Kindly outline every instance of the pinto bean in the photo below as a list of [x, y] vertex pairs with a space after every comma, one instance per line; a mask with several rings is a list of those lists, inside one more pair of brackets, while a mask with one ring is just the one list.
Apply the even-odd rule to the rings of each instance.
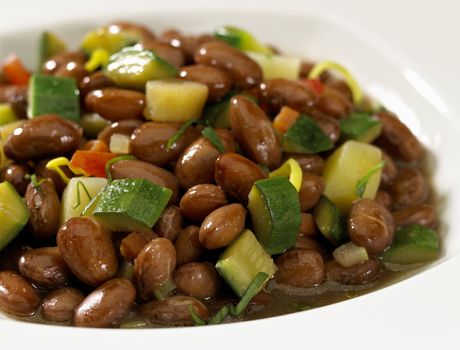
[[392, 243], [395, 227], [393, 218], [390, 213], [385, 207], [370, 199], [361, 199], [352, 203], [348, 219], [348, 229], [351, 241], [360, 246], [365, 247], [368, 253], [372, 255], [376, 255], [382, 252]]
[[194, 263], [190, 263], [183, 265], [176, 270], [175, 275], [175, 283], [178, 292], [199, 298], [206, 298], [215, 296], [218, 290], [220, 282], [218, 274], [214, 266], [209, 263], [203, 263], [198, 262]]
[[224, 193], [221, 187], [210, 184], [200, 184], [190, 188], [182, 197], [180, 203], [180, 210], [185, 217], [191, 221], [201, 223], [207, 215], [211, 213], [214, 210], [228, 203]]
[[381, 205], [387, 209], [390, 210], [392, 206], [392, 200], [391, 196], [388, 192], [384, 191], [378, 191], [374, 200]]
[[167, 30], [159, 37], [159, 41], [166, 43], [181, 50], [184, 55], [185, 59], [187, 63], [194, 63], [194, 55], [197, 48], [200, 44], [211, 41], [215, 40], [212, 36], [208, 35], [190, 36], [186, 36], [182, 34], [176, 30]]
[[119, 327], [123, 319], [133, 305], [136, 297], [136, 291], [130, 280], [123, 278], [115, 278], [106, 282], [86, 297], [80, 305], [76, 308], [74, 316], [74, 322], [77, 327], [93, 327], [104, 328], [113, 327], [111, 328]]
[[407, 167], [400, 170], [392, 184], [390, 191], [394, 203], [397, 208], [404, 208], [410, 206], [415, 206], [424, 202], [428, 193], [428, 185], [426, 180], [420, 170], [411, 167]]
[[36, 238], [44, 240], [51, 238], [56, 234], [59, 226], [59, 218], [60, 202], [53, 183], [50, 179], [45, 179], [37, 186], [31, 183], [28, 186], [25, 195], [26, 203], [30, 211], [30, 217], [28, 226], [31, 232]]
[[59, 196], [60, 195], [61, 195], [66, 185], [60, 176], [56, 171], [46, 168], [46, 164], [48, 163], [49, 159], [45, 159], [36, 163], [34, 167], [35, 173], [38, 178], [46, 178], [52, 181]]
[[[188, 146], [176, 162], [175, 173], [181, 187], [188, 189], [196, 185], [213, 182], [214, 178], [215, 166], [216, 161], [220, 154], [219, 150], [206, 138], [202, 136]], [[221, 141], [226, 151], [231, 152], [235, 152], [236, 148], [236, 143], [233, 137], [229, 131], [225, 129], [216, 129], [216, 133]]]
[[208, 86], [208, 101], [214, 101], [218, 100], [228, 93], [232, 87], [233, 83], [233, 78], [228, 72], [214, 67], [202, 65], [191, 65], [182, 68], [178, 76], [183, 80], [199, 82]]
[[179, 199], [179, 186], [176, 177], [170, 172], [164, 169], [149, 163], [137, 160], [121, 160], [114, 163], [110, 166], [110, 171], [113, 179], [122, 179], [126, 178], [131, 179], [143, 179], [148, 180], [155, 184], [168, 188], [173, 192], [169, 204], [175, 204]]
[[317, 251], [305, 249], [294, 249], [288, 251], [279, 257], [276, 261], [278, 268], [278, 270], [275, 275], [275, 279], [277, 283], [302, 288], [307, 288], [319, 285], [326, 279], [326, 273], [325, 266], [321, 256]]
[[164, 166], [176, 160], [187, 147], [191, 143], [201, 134], [193, 127], [189, 127], [175, 144], [171, 148], [167, 149], [166, 144], [169, 138], [175, 134], [179, 129], [181, 125], [180, 123], [168, 123], [146, 122], [133, 131], [131, 146], [133, 155], [140, 160], [148, 162], [158, 166]]
[[204, 249], [199, 240], [199, 227], [195, 226], [189, 226], [181, 231], [178, 236], [175, 242], [175, 246], [177, 257], [177, 266], [192, 262], [197, 261], [204, 251]]
[[155, 39], [155, 36], [153, 32], [145, 26], [135, 23], [127, 21], [117, 21], [110, 24], [111, 29], [115, 32], [120, 31], [126, 31], [133, 32], [137, 34], [141, 37], [141, 41], [150, 41]]
[[154, 227], [154, 231], [159, 235], [170, 240], [170, 241], [174, 242], [183, 226], [183, 220], [180, 209], [175, 206], [168, 206], [163, 212], [159, 219], [156, 223]]
[[55, 55], [50, 58], [44, 63], [42, 68], [42, 72], [46, 74], [53, 75], [57, 73], [55, 72], [61, 71], [68, 66], [72, 67], [75, 66], [81, 66], [85, 64], [86, 58], [82, 51], [73, 51], [69, 52], [65, 52], [60, 54]]
[[104, 229], [101, 225], [94, 220], [86, 217], [75, 217], [68, 220], [59, 230], [57, 236], [57, 245], [62, 256], [72, 272], [76, 275], [79, 280], [91, 286], [96, 286], [116, 275], [118, 268], [118, 263], [114, 247], [109, 232]]
[[228, 194], [243, 203], [247, 202], [249, 193], [255, 181], [266, 178], [267, 176], [258, 165], [254, 163], [250, 160], [236, 153], [224, 153], [215, 161], [215, 179], [218, 185]]
[[270, 120], [265, 114], [262, 109], [247, 98], [241, 95], [232, 98], [230, 105], [230, 124], [236, 139], [245, 153], [249, 158], [257, 163], [264, 165], [272, 169], [276, 168], [280, 165], [282, 152], [280, 144], [274, 129]]
[[232, 75], [236, 87], [244, 89], [259, 84], [262, 80], [262, 71], [259, 65], [242, 51], [232, 47], [224, 42], [216, 41], [211, 41], [201, 45], [195, 50], [194, 58], [196, 63], [211, 66], [228, 71]]
[[80, 85], [83, 80], [88, 74], [83, 64], [76, 62], [70, 62], [65, 65], [61, 65], [56, 68], [53, 73], [53, 75], [57, 77], [61, 77], [74, 78], [76, 81], [77, 85]]
[[318, 108], [322, 111], [327, 115], [332, 117], [338, 119], [348, 116], [352, 111], [353, 105], [345, 96], [333, 89], [326, 87], [323, 93], [319, 97], [317, 103]]
[[352, 103], [353, 101], [353, 95], [352, 91], [349, 86], [344, 80], [339, 80], [336, 79], [328, 81], [326, 83], [327, 88], [332, 89], [336, 92], [341, 94], [344, 97], [350, 102]]
[[26, 165], [14, 163], [7, 165], [1, 169], [0, 174], [0, 181], [7, 181], [14, 186], [17, 192], [22, 196], [24, 196], [28, 185], [31, 181], [25, 176], [29, 175], [29, 169]]
[[350, 267], [344, 267], [334, 260], [331, 261], [326, 264], [327, 272], [328, 277], [335, 281], [345, 285], [357, 285], [367, 283], [377, 278], [381, 271], [378, 259], [370, 259], [357, 264]]
[[18, 117], [18, 118], [23, 119], [27, 118], [28, 94], [28, 90], [27, 86], [11, 85], [2, 85], [0, 88], [0, 102], [5, 103], [9, 103], [11, 106], [14, 112]]
[[63, 287], [54, 290], [48, 294], [42, 302], [41, 313], [42, 317], [46, 320], [57, 322], [65, 322], [71, 320], [74, 315], [74, 311], [79, 304], [85, 299], [85, 296], [77, 289], [69, 287]]
[[312, 214], [308, 213], [301, 213], [301, 216], [302, 220], [300, 229], [299, 234], [306, 236], [313, 237], [317, 235], [318, 231], [315, 220]]
[[335, 119], [329, 116], [313, 115], [313, 118], [321, 129], [329, 138], [333, 143], [335, 143], [339, 140], [340, 136], [340, 127], [339, 122]]
[[152, 240], [159, 237], [153, 232], [133, 232], [129, 234], [123, 239], [121, 240], [120, 247], [120, 252], [123, 257], [129, 261], [134, 261], [135, 259], [146, 245]]
[[61, 286], [69, 282], [71, 275], [70, 271], [62, 257], [57, 247], [42, 247], [25, 252], [20, 259], [18, 264], [20, 272], [23, 276], [28, 278], [33, 281], [42, 286], [50, 288]]
[[325, 185], [323, 179], [317, 175], [306, 172], [303, 172], [302, 181], [301, 187], [298, 193], [301, 209], [301, 211], [305, 212], [313, 208], [318, 201], [325, 188]]
[[204, 220], [200, 228], [199, 235], [200, 242], [206, 249], [215, 249], [227, 246], [244, 228], [247, 210], [240, 204], [234, 204], [236, 203], [223, 206], [210, 213]]
[[398, 170], [395, 163], [393, 159], [389, 154], [384, 151], [382, 153], [382, 160], [386, 162], [385, 163], [384, 166], [382, 170], [381, 177], [382, 185], [386, 188], [390, 186], [392, 181], [396, 177]]
[[105, 73], [101, 71], [97, 71], [84, 77], [81, 81], [79, 85], [80, 96], [84, 99], [89, 92], [96, 90], [98, 90], [115, 86], [115, 84]]
[[317, 155], [292, 154], [287, 154], [284, 160], [291, 158], [297, 161], [304, 172], [312, 173], [316, 175], [321, 176], [323, 171], [324, 165], [324, 160], [321, 156]]
[[423, 204], [418, 206], [409, 207], [396, 211], [392, 213], [395, 223], [397, 227], [410, 225], [417, 224], [428, 227], [433, 227], [436, 222], [436, 214], [434, 208], [430, 205]]
[[185, 58], [183, 52], [179, 49], [167, 43], [165, 43], [155, 40], [145, 41], [142, 44], [143, 48], [152, 51], [164, 60], [170, 64], [178, 68], [182, 67], [185, 63]]
[[157, 238], [148, 243], [139, 254], [135, 260], [133, 274], [133, 280], [137, 290], [137, 295], [140, 300], [145, 300], [153, 296], [155, 292], [159, 290], [165, 283], [169, 283], [172, 281], [173, 275], [176, 265], [176, 253], [175, 248], [171, 241], [165, 238]]
[[20, 316], [29, 316], [34, 314], [40, 303], [40, 298], [37, 292], [29, 282], [23, 277], [12, 271], [0, 271], [0, 308], [9, 313]]
[[295, 247], [293, 248], [298, 249], [303, 249], [312, 250], [317, 252], [321, 255], [323, 259], [325, 259], [329, 258], [328, 252], [323, 245], [322, 245], [317, 241], [316, 240], [309, 237], [308, 236], [298, 235], [296, 239]]
[[[82, 132], [75, 124], [56, 115], [48, 115], [37, 117], [27, 121], [15, 130], [13, 134], [9, 136], [4, 145], [4, 152], [7, 157], [18, 161], [25, 161], [41, 159], [48, 157], [58, 156], [69, 153], [75, 150], [79, 144]], [[52, 134], [49, 130], [53, 130]]]

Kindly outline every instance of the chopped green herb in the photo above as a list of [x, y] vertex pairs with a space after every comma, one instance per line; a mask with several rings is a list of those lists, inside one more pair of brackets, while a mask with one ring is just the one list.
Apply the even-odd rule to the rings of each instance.
[[357, 181], [355, 190], [355, 194], [361, 199], [364, 193], [368, 182], [371, 177], [377, 172], [384, 167], [385, 163], [385, 161], [381, 161], [370, 169], [367, 174]]
[[79, 207], [81, 203], [80, 187], [82, 187], [90, 202], [92, 200], [92, 196], [90, 194], [88, 190], [82, 181], [78, 181], [77, 184], [76, 188], [77, 190], [77, 201], [73, 208], [71, 209], [75, 209]]
[[33, 175], [26, 175], [26, 178], [30, 178], [30, 180], [33, 186], [36, 190], [40, 191], [40, 185], [46, 180], [44, 179], [38, 180], [36, 174], [31, 174]]
[[196, 314], [191, 304], [188, 306], [190, 314], [196, 326], [201, 326], [206, 325], [206, 321], [204, 320]]
[[175, 133], [169, 138], [167, 142], [166, 147], [167, 150], [171, 149], [176, 142], [180, 139], [187, 129], [188, 127], [197, 122], [197, 119], [191, 119], [183, 124], [176, 133]]
[[308, 304], [300, 303], [294, 302], [296, 303], [292, 303], [291, 306], [295, 311], [304, 311], [309, 310], [314, 308], [314, 306]]
[[341, 137], [346, 140], [351, 139], [366, 143], [372, 143], [380, 134], [382, 127], [382, 123], [371, 114], [369, 113], [353, 113], [346, 118], [341, 119], [340, 122]]
[[226, 317], [230, 314], [230, 307], [231, 306], [227, 305], [223, 307], [215, 314], [215, 315], [211, 317], [207, 324], [209, 325], [213, 325], [222, 323]]
[[133, 160], [137, 159], [133, 156], [131, 155], [121, 155], [110, 160], [106, 163], [105, 170], [106, 176], [109, 182], [112, 181], [112, 176], [110, 172], [110, 169], [111, 165], [121, 160]]
[[215, 148], [221, 153], [225, 153], [225, 148], [216, 132], [215, 131], [212, 127], [206, 127], [206, 128], [202, 130], [201, 134], [212, 143]]

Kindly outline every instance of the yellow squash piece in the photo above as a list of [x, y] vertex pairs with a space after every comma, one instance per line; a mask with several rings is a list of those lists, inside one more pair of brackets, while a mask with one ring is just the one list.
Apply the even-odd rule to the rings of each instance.
[[275, 177], [285, 177], [289, 178], [289, 180], [294, 186], [298, 192], [300, 189], [302, 182], [302, 170], [298, 162], [291, 158], [284, 162], [281, 167], [271, 172], [269, 175], [270, 178]]
[[259, 64], [262, 69], [264, 80], [282, 78], [288, 79], [295, 80], [299, 79], [301, 67], [301, 59], [297, 57], [285, 56], [269, 54], [260, 53], [256, 52], [246, 52], [246, 54]]

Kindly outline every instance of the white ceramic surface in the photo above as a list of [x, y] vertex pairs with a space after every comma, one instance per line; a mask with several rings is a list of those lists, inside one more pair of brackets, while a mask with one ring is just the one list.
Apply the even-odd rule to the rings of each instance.
[[[2, 12], [0, 16], [0, 57], [16, 50], [30, 65], [34, 66], [37, 38], [41, 29], [51, 29], [76, 46], [85, 30], [113, 19], [134, 19], [149, 25], [156, 31], [176, 26], [187, 32], [204, 32], [226, 23], [244, 26], [262, 39], [273, 43], [285, 52], [315, 59], [333, 59], [349, 67], [366, 91], [390, 109], [398, 113], [430, 150], [435, 185], [439, 194], [443, 241], [443, 257], [424, 272], [397, 284], [352, 300], [300, 313], [256, 321], [209, 327], [144, 330], [92, 330], [28, 324], [5, 319], [0, 313], [0, 346], [17, 344], [19, 350], [28, 345], [37, 348], [81, 348], [80, 343], [99, 345], [107, 350], [138, 346], [157, 348], [161, 346], [188, 348], [246, 348], [250, 346], [277, 348], [297, 344], [303, 348], [382, 349], [407, 347], [421, 349], [429, 348], [454, 349], [460, 347], [455, 332], [460, 322], [460, 280], [457, 275], [460, 270], [460, 226], [456, 215], [460, 208], [459, 158], [454, 150], [460, 148], [460, 105], [456, 96], [454, 76], [458, 81], [460, 52], [449, 44], [449, 38], [454, 38], [450, 29], [460, 32], [460, 26], [442, 22], [456, 17], [451, 14], [460, 9], [455, 3], [445, 1], [451, 10], [443, 9], [444, 18], [434, 11], [444, 2], [429, 2], [422, 7], [421, 2], [407, 1], [414, 6], [397, 5], [398, 1], [389, 1], [379, 7], [363, 1], [353, 1], [346, 6], [339, 1], [328, 0], [321, 4], [308, 1], [259, 2], [228, 1], [208, 4], [203, 1], [189, 2], [170, 1], [166, 4], [138, 0], [135, 5], [102, 0], [93, 4], [88, 1], [79, 1], [80, 6], [44, 1], [28, 4], [23, 0], [7, 6], [13, 11], [30, 6], [21, 23]], [[449, 67], [445, 62], [458, 63]], [[88, 8], [95, 10], [87, 15]]]

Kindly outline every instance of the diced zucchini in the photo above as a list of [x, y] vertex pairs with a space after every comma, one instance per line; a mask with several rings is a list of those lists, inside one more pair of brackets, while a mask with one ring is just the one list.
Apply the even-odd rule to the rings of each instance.
[[100, 195], [99, 202], [93, 212], [94, 217], [106, 228], [112, 231], [128, 232], [137, 231], [150, 231], [164, 210], [172, 194], [171, 190], [154, 184], [150, 181], [142, 179], [122, 179], [112, 181], [104, 190]]
[[27, 223], [30, 216], [30, 212], [24, 201], [11, 184], [7, 181], [0, 183], [0, 223], [1, 221], [0, 230], [0, 251], [12, 241]]
[[228, 44], [232, 46], [241, 50], [246, 51], [258, 52], [266, 54], [271, 54], [272, 50], [267, 46], [261, 43], [253, 37], [253, 35], [243, 29], [232, 26], [224, 26], [217, 29], [214, 34], [216, 38], [224, 41]]
[[315, 207], [314, 211], [314, 215], [315, 221], [320, 231], [334, 246], [338, 246], [343, 243], [347, 241], [348, 237], [346, 230], [346, 224], [345, 220], [341, 215], [337, 207], [327, 197], [323, 195], [318, 202]]
[[439, 256], [440, 250], [437, 233], [431, 229], [417, 224], [398, 229], [395, 233], [393, 243], [381, 256], [384, 263], [404, 264], [411, 264], [430, 261], [435, 259]]
[[18, 119], [11, 106], [9, 103], [0, 103], [0, 126], [3, 126], [10, 123], [15, 121]]
[[24, 123], [25, 123], [25, 120], [17, 120], [19, 121], [14, 121], [0, 127], [0, 138], [1, 140], [6, 141], [9, 136], [13, 133], [15, 129], [19, 127]]
[[365, 143], [371, 143], [380, 135], [382, 128], [382, 123], [378, 120], [372, 117], [372, 115], [365, 113], [352, 113], [349, 117], [341, 119], [340, 121], [341, 137], [345, 140], [350, 140], [350, 139]]
[[333, 147], [333, 143], [312, 118], [302, 115], [301, 115], [282, 137], [282, 144], [283, 150], [287, 152], [313, 154], [329, 150]]
[[340, 264], [345, 267], [350, 267], [359, 263], [365, 261], [369, 259], [368, 254], [365, 248], [358, 246], [352, 242], [348, 242], [338, 247], [334, 250], [333, 255], [334, 259]]
[[303, 174], [300, 166], [298, 162], [294, 159], [291, 158], [284, 162], [281, 167], [269, 173], [269, 178], [276, 177], [285, 177], [289, 178], [289, 181], [293, 184], [297, 191], [299, 191], [301, 187]]
[[296, 189], [288, 179], [283, 177], [274, 177], [272, 178], [259, 180], [255, 182], [249, 195], [248, 209], [251, 215], [254, 231], [259, 241], [264, 247], [267, 252], [272, 255], [281, 253], [295, 245], [296, 238], [300, 228], [301, 222], [301, 214], [299, 200]]
[[297, 57], [285, 56], [251, 52], [249, 52], [246, 54], [259, 64], [262, 69], [264, 80], [282, 78], [286, 79], [295, 80], [299, 79], [301, 66], [301, 59]]
[[90, 32], [86, 34], [81, 45], [82, 49], [87, 55], [91, 55], [91, 53], [97, 49], [103, 49], [107, 51], [111, 54], [118, 52], [125, 47], [133, 45], [141, 41], [141, 36], [137, 33], [133, 31], [121, 30], [119, 26], [115, 26], [102, 27]]
[[80, 118], [80, 106], [79, 91], [76, 82], [74, 78], [51, 76], [38, 74], [34, 74], [31, 78], [29, 85], [28, 98], [29, 103], [28, 110], [28, 117], [31, 118], [47, 114], [57, 114], [63, 118], [68, 119], [75, 122], [79, 122]]
[[67, 50], [67, 46], [65, 42], [64, 42], [53, 33], [45, 31], [41, 34], [39, 44], [39, 65], [40, 67], [51, 57], [64, 52]]
[[208, 96], [208, 87], [204, 84], [188, 81], [184, 81], [173, 79], [167, 80], [156, 80], [148, 82], [146, 88], [146, 108], [144, 112], [144, 118], [159, 122], [185, 122], [192, 119], [199, 119], [201, 115]]
[[103, 129], [111, 124], [109, 120], [102, 118], [99, 114], [95, 113], [84, 113], [81, 119], [81, 126], [83, 127], [83, 131], [85, 136], [91, 139], [97, 138], [98, 135]]
[[5, 154], [4, 153], [4, 143], [2, 139], [0, 139], [0, 169], [3, 168], [4, 165], [6, 165], [7, 159]]
[[144, 90], [147, 82], [151, 80], [170, 78], [178, 76], [178, 69], [167, 62], [151, 51], [142, 49], [138, 47], [127, 47], [122, 50], [114, 54], [109, 58], [109, 62], [106, 68], [106, 75], [119, 86], [129, 88]]
[[83, 210], [94, 197], [107, 185], [107, 179], [103, 178], [89, 177], [74, 177], [69, 182], [62, 195], [60, 219], [61, 225], [71, 218], [80, 216]]
[[[359, 181], [368, 174], [370, 170], [377, 166], [382, 161], [382, 153], [380, 149], [374, 146], [367, 144], [351, 140], [346, 142], [341, 146], [326, 160], [323, 172], [323, 178], [326, 184], [324, 193], [339, 209], [345, 215], [349, 210], [353, 201], [357, 199], [356, 187]], [[369, 179], [366, 184], [362, 197], [367, 198], [374, 199], [377, 192], [381, 176], [381, 169], [375, 172]]]
[[130, 136], [122, 134], [116, 134], [116, 133], [111, 136], [109, 146], [110, 152], [118, 154], [129, 154], [131, 150], [131, 140]]
[[[267, 282], [275, 273], [277, 268], [272, 259], [263, 248], [250, 230], [244, 230], [225, 250], [221, 255], [216, 263], [216, 267], [219, 273], [237, 295], [241, 298], [256, 275], [261, 271], [269, 275]], [[261, 286], [261, 290], [265, 284], [264, 282]]]
[[206, 123], [216, 128], [230, 128], [229, 116], [230, 106], [230, 102], [231, 96], [227, 96], [219, 101], [212, 104], [207, 105], [204, 109], [203, 114], [203, 118]]

